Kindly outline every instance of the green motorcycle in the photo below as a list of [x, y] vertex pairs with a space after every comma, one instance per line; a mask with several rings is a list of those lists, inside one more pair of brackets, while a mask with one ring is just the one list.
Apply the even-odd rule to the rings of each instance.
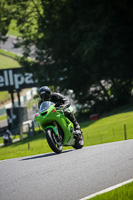
[[[65, 116], [63, 110], [59, 108], [56, 108], [54, 103], [49, 101], [45, 101], [47, 102], [43, 102], [40, 107], [40, 112], [35, 115], [36, 122], [37, 121], [40, 125], [41, 127], [46, 134], [46, 138], [49, 145], [52, 150], [56, 153], [61, 153], [63, 149], [63, 146], [71, 146], [76, 149], [79, 149], [83, 147], [84, 145], [84, 138], [82, 133], [78, 134], [75, 134], [74, 130], [74, 126], [72, 122]], [[71, 113], [73, 110], [73, 108], [71, 106], [68, 108]]]

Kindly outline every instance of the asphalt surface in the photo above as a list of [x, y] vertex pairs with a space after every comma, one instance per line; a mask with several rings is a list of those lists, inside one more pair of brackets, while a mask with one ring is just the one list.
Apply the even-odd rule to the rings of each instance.
[[[1, 42], [0, 43], [0, 49], [2, 49], [6, 51], [9, 51], [20, 56], [24, 55], [23, 54], [23, 48], [22, 47], [16, 48], [14, 44], [16, 41], [16, 37], [14, 36], [8, 36], [8, 38], [6, 42], [5, 43]], [[34, 59], [34, 57], [35, 47], [33, 46], [29, 48], [31, 48], [31, 50], [30, 57], [28, 58], [33, 59]]]
[[16, 37], [11, 36], [9, 37], [8, 37], [7, 41], [5, 43], [1, 42], [0, 44], [0, 48], [4, 50], [9, 51], [16, 54], [21, 55], [23, 54], [23, 52], [22, 48], [14, 48], [14, 44], [12, 43], [14, 43], [16, 39], [15, 40]]
[[127, 140], [118, 142], [99, 145], [93, 146], [85, 147], [80, 150], [74, 150], [66, 151], [58, 155], [54, 153], [11, 159], [0, 161], [0, 199], [5, 200], [24, 200], [22, 199], [31, 200], [40, 200], [44, 199], [49, 200], [53, 199], [56, 200], [78, 200], [84, 197], [112, 186], [122, 182], [133, 178], [133, 140]]

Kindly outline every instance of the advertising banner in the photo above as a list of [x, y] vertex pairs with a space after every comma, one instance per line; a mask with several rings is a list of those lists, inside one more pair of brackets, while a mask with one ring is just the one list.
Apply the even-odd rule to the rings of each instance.
[[6, 69], [0, 70], [0, 91], [7, 91], [20, 90], [24, 88], [38, 87], [37, 86], [37, 84], [38, 80], [36, 79], [35, 78], [34, 74], [30, 72], [26, 72], [25, 73], [24, 68], [9, 68], [11, 69]]

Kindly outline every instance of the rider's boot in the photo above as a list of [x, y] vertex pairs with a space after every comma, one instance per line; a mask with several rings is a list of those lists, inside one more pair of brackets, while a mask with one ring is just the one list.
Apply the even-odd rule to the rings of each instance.
[[65, 115], [67, 116], [69, 120], [73, 123], [74, 127], [74, 135], [76, 136], [80, 135], [81, 137], [82, 133], [82, 130], [81, 132], [80, 126], [77, 121], [75, 117], [72, 113], [66, 113]]
[[82, 132], [80, 128], [80, 126], [77, 121], [76, 119], [73, 123], [74, 125], [74, 134], [75, 136], [79, 136], [83, 133]]

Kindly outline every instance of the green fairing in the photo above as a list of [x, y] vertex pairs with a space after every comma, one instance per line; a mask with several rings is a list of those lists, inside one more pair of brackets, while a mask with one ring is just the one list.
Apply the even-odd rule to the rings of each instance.
[[[55, 125], [54, 127], [52, 122], [57, 122], [55, 123], [59, 124], [63, 131], [64, 136], [63, 139], [62, 144], [65, 146], [73, 146], [75, 143], [75, 141], [73, 137], [73, 133], [74, 127], [72, 122], [64, 115], [63, 111], [59, 110], [56, 110], [56, 109], [53, 103], [47, 110], [46, 110], [42, 112], [39, 112], [39, 114], [35, 116], [36, 121], [39, 122], [40, 125], [44, 132], [45, 132], [46, 129], [51, 128], [52, 128], [56, 136], [57, 134], [58, 136], [58, 131]], [[73, 110], [73, 109], [71, 106], [70, 109], [71, 113]], [[51, 111], [55, 110], [55, 112], [54, 113]], [[41, 115], [44, 114], [43, 116]]]
[[48, 126], [44, 129], [52, 128], [56, 136], [58, 136], [58, 129], [54, 126]]

